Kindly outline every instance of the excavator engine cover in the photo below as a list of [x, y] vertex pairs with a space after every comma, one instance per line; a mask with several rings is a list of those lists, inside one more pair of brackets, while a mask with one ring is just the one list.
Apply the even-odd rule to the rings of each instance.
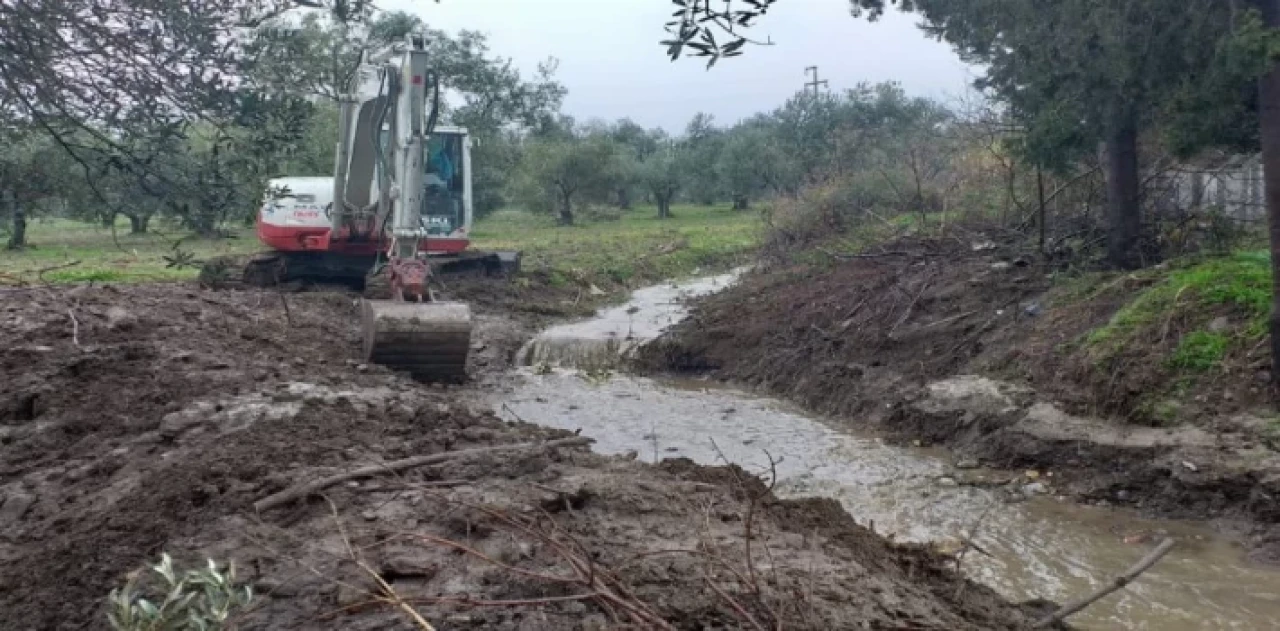
[[466, 362], [471, 342], [472, 321], [469, 305], [459, 302], [416, 302], [393, 300], [375, 300], [363, 299], [362, 304], [363, 349], [366, 362], [379, 364], [410, 373], [415, 379], [446, 382], [462, 382], [466, 375]]

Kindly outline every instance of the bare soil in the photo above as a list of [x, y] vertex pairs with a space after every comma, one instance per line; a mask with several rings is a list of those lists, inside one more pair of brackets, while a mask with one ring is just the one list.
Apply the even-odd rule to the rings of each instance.
[[670, 461], [656, 467], [575, 448], [538, 448], [478, 456], [340, 484], [304, 500], [258, 513], [253, 503], [295, 485], [356, 468], [413, 456], [563, 438], [572, 434], [520, 423], [507, 423], [473, 405], [479, 387], [497, 380], [519, 344], [555, 311], [575, 308], [566, 296], [522, 286], [507, 290], [481, 278], [449, 289], [477, 306], [471, 386], [450, 387], [421, 384], [381, 368], [358, 363], [356, 296], [340, 292], [208, 291], [189, 284], [7, 289], [0, 297], [0, 616], [2, 629], [106, 628], [105, 597], [165, 551], [183, 564], [235, 560], [240, 577], [258, 588], [253, 608], [236, 620], [239, 628], [414, 629], [407, 606], [440, 628], [559, 629], [650, 628], [722, 628], [1015, 629], [1043, 611], [1045, 603], [1014, 605], [950, 572], [945, 559], [931, 550], [889, 543], [855, 524], [833, 501], [783, 502], [741, 470]]
[[1012, 470], [1054, 470], [1056, 491], [1094, 502], [1133, 505], [1160, 515], [1189, 518], [1245, 518], [1260, 537], [1259, 557], [1274, 557], [1280, 519], [1280, 456], [1266, 437], [1267, 423], [1247, 413], [1257, 385], [1250, 373], [1224, 385], [1221, 379], [1189, 387], [1186, 401], [1235, 403], [1205, 404], [1181, 426], [1154, 427], [1131, 424], [1125, 415], [1147, 386], [1161, 378], [1163, 345], [1133, 349], [1121, 370], [1101, 375], [1068, 341], [1106, 322], [1136, 289], [1121, 282], [1087, 302], [1054, 305], [1048, 266], [1040, 257], [993, 229], [958, 227], [942, 237], [903, 237], [861, 253], [819, 263], [782, 262], [746, 276], [737, 286], [697, 302], [690, 318], [640, 353], [649, 369], [702, 374], [784, 396], [818, 412], [886, 430], [898, 439], [951, 446], [960, 459]]

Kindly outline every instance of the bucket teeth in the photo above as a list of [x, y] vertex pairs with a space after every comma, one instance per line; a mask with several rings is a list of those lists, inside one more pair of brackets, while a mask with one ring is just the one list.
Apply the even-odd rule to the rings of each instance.
[[386, 300], [367, 300], [362, 300], [362, 324], [365, 361], [410, 373], [414, 378], [423, 380], [456, 382], [465, 379], [467, 357], [470, 350], [472, 323], [468, 304], [456, 302], [430, 302], [422, 303]]

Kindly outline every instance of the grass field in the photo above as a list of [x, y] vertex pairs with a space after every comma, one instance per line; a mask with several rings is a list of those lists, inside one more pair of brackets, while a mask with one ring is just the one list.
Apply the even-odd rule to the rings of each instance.
[[[625, 285], [681, 276], [703, 269], [724, 267], [740, 260], [758, 243], [760, 223], [758, 214], [731, 211], [727, 206], [675, 206], [672, 219], [658, 221], [655, 208], [640, 206], [617, 219], [569, 227], [556, 226], [552, 218], [515, 211], [500, 211], [476, 223], [473, 244], [478, 249], [517, 249], [524, 252], [524, 270], [549, 274], [552, 284], [578, 282]], [[170, 267], [164, 257], [173, 255], [175, 242], [199, 260], [222, 255], [251, 253], [262, 249], [251, 228], [238, 229], [228, 238], [214, 240], [191, 238], [177, 230], [159, 223], [147, 235], [129, 235], [127, 221], [122, 221], [114, 232], [95, 224], [58, 219], [32, 221], [28, 227], [29, 248], [21, 251], [0, 251], [0, 285], [39, 282], [144, 282], [194, 279], [199, 269]]]

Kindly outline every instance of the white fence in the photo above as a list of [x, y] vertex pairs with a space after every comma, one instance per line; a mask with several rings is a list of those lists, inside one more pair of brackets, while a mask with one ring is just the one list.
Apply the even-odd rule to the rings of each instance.
[[1263, 172], [1260, 155], [1226, 157], [1209, 165], [1181, 165], [1166, 170], [1157, 179], [1166, 186], [1154, 185], [1158, 192], [1156, 202], [1157, 208], [1175, 211], [1185, 211], [1206, 208], [1218, 208], [1230, 218], [1243, 222], [1266, 221]]

